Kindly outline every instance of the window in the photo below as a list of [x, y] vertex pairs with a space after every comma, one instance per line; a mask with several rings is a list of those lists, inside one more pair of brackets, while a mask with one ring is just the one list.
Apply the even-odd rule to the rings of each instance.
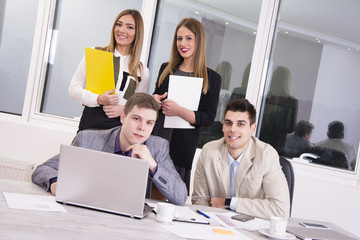
[[68, 88], [72, 77], [81, 60], [85, 53], [85, 47], [105, 46], [109, 44], [111, 33], [111, 28], [116, 16], [123, 10], [131, 8], [136, 9], [141, 12], [142, 0], [131, 1], [125, 0], [88, 1], [84, 0], [73, 1], [69, 0], [59, 0], [56, 4], [52, 31], [48, 36], [51, 40], [51, 45], [49, 51], [45, 53], [47, 61], [47, 66], [45, 78], [45, 85], [40, 110], [43, 113], [72, 118], [76, 118], [81, 115], [83, 108], [80, 104], [69, 97]]
[[[282, 1], [278, 19], [267, 77], [265, 91], [263, 95], [257, 135], [262, 140], [271, 144], [280, 154], [291, 158], [298, 157], [303, 153], [313, 153], [305, 157], [309, 162], [334, 167], [345, 170], [354, 170], [360, 137], [360, 130], [357, 125], [360, 119], [360, 98], [358, 91], [360, 84], [358, 80], [360, 73], [359, 67], [360, 61], [360, 35], [355, 23], [360, 21], [357, 9], [360, 9], [360, 2], [348, 0], [347, 2], [339, 1], [326, 2], [326, 8], [324, 10], [322, 1], [311, 1], [296, 0], [292, 1]], [[311, 131], [305, 131], [307, 125]]]
[[38, 0], [13, 0], [9, 1], [3, 0], [0, 3], [0, 111], [3, 112], [21, 115], [23, 109], [25, 94], [27, 83], [35, 29], [38, 4]]
[[208, 141], [223, 137], [221, 124], [223, 117], [223, 111], [230, 98], [241, 97], [245, 97], [250, 63], [252, 58], [256, 34], [258, 20], [262, 1], [232, 1], [230, 0], [222, 1], [220, 5], [218, 1], [177, 1], [163, 0], [158, 2], [158, 11], [154, 31], [149, 63], [150, 77], [149, 93], [153, 93], [161, 64], [169, 60], [172, 41], [175, 29], [180, 20], [186, 17], [193, 17], [200, 21], [203, 25], [206, 33], [207, 61], [208, 66], [219, 73], [222, 77], [222, 87], [219, 98], [218, 112], [213, 125], [209, 127], [203, 127], [198, 145], [200, 147]]

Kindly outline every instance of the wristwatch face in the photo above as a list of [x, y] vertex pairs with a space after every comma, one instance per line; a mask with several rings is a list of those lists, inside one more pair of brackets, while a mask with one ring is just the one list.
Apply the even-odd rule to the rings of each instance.
[[231, 198], [225, 198], [225, 206], [230, 206]]

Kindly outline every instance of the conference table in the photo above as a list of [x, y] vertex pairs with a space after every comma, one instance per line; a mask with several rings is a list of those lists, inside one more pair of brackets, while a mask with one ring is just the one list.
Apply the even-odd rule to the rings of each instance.
[[[142, 219], [134, 219], [129, 217], [68, 205], [61, 205], [66, 209], [67, 213], [18, 209], [8, 208], [3, 192], [25, 194], [50, 196], [52, 195], [33, 183], [12, 180], [0, 179], [0, 239], [34, 239], [38, 240], [45, 239], [85, 239], [89, 240], [94, 239], [102, 239], [106, 240], [117, 239], [152, 239], [160, 240], [165, 239], [170, 240], [183, 239], [162, 226], [156, 219], [156, 215], [152, 212]], [[257, 231], [237, 230], [242, 234], [251, 239], [270, 239]], [[194, 209], [199, 209], [206, 212], [225, 212], [228, 210], [201, 206], [197, 206], [189, 205], [188, 207]], [[218, 227], [217, 222], [210, 222], [214, 227]], [[187, 224], [195, 224], [193, 223], [184, 223]]]
[[[0, 239], [34, 239], [38, 240], [45, 239], [85, 239], [89, 240], [94, 239], [102, 239], [106, 240], [117, 239], [153, 239], [159, 240], [163, 239], [172, 240], [183, 239], [169, 231], [156, 221], [156, 215], [152, 212], [142, 219], [135, 219], [128, 217], [74, 206], [61, 204], [67, 211], [66, 213], [16, 209], [8, 208], [6, 200], [2, 192], [50, 196], [51, 194], [33, 183], [12, 180], [0, 179]], [[241, 232], [252, 239], [269, 239], [256, 231], [245, 231]], [[219, 209], [202, 206], [198, 206], [195, 208], [205, 211], [227, 211]]]

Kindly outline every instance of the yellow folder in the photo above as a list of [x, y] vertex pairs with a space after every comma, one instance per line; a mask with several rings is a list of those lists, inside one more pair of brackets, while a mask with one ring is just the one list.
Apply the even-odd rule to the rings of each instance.
[[114, 73], [113, 58], [113, 54], [110, 52], [108, 52], [86, 47], [85, 50], [86, 74], [86, 89], [94, 93], [98, 94], [102, 94], [106, 91], [115, 89]]

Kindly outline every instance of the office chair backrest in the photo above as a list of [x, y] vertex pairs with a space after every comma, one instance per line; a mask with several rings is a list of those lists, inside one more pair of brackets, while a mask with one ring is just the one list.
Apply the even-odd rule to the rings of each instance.
[[290, 217], [291, 215], [292, 205], [294, 188], [295, 178], [293, 167], [290, 161], [289, 161], [285, 158], [280, 156], [279, 159], [281, 167], [282, 165], [282, 170], [286, 178], [288, 185], [290, 197]]
[[333, 149], [321, 147], [314, 147], [310, 149], [305, 152], [312, 153], [313, 153], [319, 156], [319, 158], [312, 159], [312, 163], [315, 163], [328, 166], [346, 169], [350, 169], [347, 157], [344, 153]]

